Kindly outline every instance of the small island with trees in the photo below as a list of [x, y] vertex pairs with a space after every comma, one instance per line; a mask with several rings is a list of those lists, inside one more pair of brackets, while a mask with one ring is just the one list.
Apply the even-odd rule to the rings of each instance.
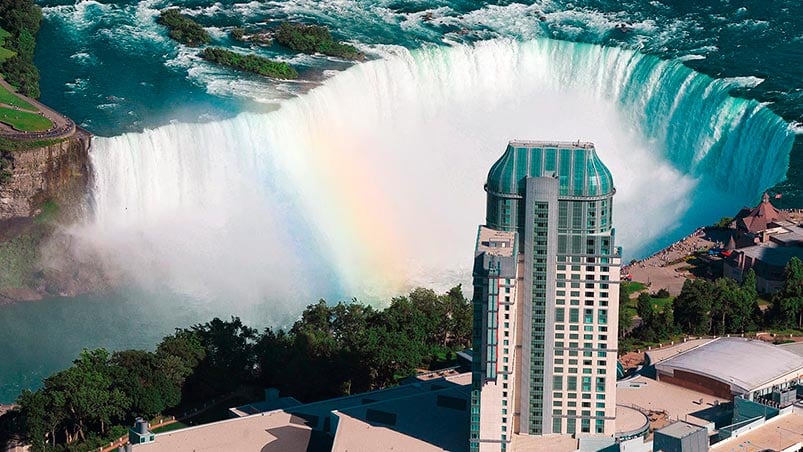
[[335, 41], [326, 27], [317, 25], [309, 25], [285, 22], [281, 24], [275, 33], [275, 38], [277, 42], [293, 50], [310, 54], [317, 53], [321, 53], [325, 55], [352, 60], [362, 60], [365, 58], [364, 54], [358, 51], [354, 46]]
[[[354, 46], [336, 41], [326, 27], [318, 25], [309, 25], [284, 22], [276, 30], [247, 33], [243, 27], [236, 27], [231, 30], [231, 38], [236, 41], [266, 46], [272, 45], [274, 39], [280, 44], [294, 51], [311, 54], [318, 53], [350, 60], [365, 60], [365, 55], [357, 50]], [[298, 78], [298, 71], [287, 63], [252, 54], [245, 54], [218, 47], [206, 47], [199, 54], [204, 60], [242, 71], [278, 79], [289, 80]], [[167, 27], [171, 38], [190, 47], [197, 47], [210, 44], [213, 40], [203, 26], [191, 18], [181, 13], [178, 8], [167, 8], [161, 12], [157, 22]]]
[[207, 47], [201, 53], [202, 58], [208, 61], [236, 69], [278, 79], [294, 79], [298, 78], [298, 72], [291, 66], [284, 62], [279, 62], [263, 57], [251, 54], [243, 54], [218, 47]]
[[199, 24], [187, 16], [180, 13], [178, 8], [169, 8], [162, 11], [157, 21], [160, 24], [166, 26], [169, 30], [169, 36], [173, 39], [188, 46], [195, 47], [211, 43], [211, 37], [205, 29]]

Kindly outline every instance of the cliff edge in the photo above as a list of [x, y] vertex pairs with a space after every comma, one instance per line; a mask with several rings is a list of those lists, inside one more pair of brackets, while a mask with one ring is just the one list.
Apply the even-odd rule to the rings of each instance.
[[53, 295], [73, 296], [100, 287], [102, 279], [92, 267], [78, 258], [68, 227], [84, 218], [87, 211], [87, 195], [91, 177], [89, 158], [91, 134], [77, 127], [75, 132], [66, 138], [15, 143], [15, 147], [2, 150], [0, 157], [5, 160], [5, 174], [0, 177], [0, 303], [15, 301], [34, 300]]

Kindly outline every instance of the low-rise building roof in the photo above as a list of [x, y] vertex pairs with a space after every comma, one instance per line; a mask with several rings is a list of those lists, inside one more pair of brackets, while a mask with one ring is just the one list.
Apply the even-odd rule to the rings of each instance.
[[656, 364], [658, 371], [670, 371], [679, 370], [705, 376], [729, 384], [733, 393], [749, 393], [786, 376], [796, 378], [803, 374], [803, 357], [762, 341], [743, 338], [720, 338]]
[[777, 346], [785, 350], [793, 353], [803, 357], [803, 342], [795, 342], [793, 343], [781, 344]]
[[693, 434], [700, 430], [706, 428], [699, 426], [693, 425], [685, 422], [680, 421], [671, 424], [656, 431], [656, 432], [674, 438], [681, 439], [685, 437]]
[[238, 418], [157, 434], [154, 442], [134, 446], [134, 450], [145, 452], [173, 452], [234, 451], [277, 451], [302, 452], [308, 449], [312, 435], [312, 430], [303, 419], [280, 410]]
[[394, 450], [437, 451], [443, 450], [468, 452], [469, 424], [470, 386], [453, 384], [447, 387], [410, 395], [406, 397], [355, 406], [334, 412], [339, 418], [332, 448], [332, 452], [371, 452], [379, 450], [391, 450], [391, 443]]

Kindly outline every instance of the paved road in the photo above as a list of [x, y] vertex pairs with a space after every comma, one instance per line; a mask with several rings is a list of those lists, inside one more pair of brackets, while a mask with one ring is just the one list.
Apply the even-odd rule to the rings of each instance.
[[[39, 109], [43, 116], [47, 117], [53, 123], [53, 127], [48, 130], [40, 132], [26, 132], [17, 130], [5, 124], [0, 123], [0, 137], [16, 140], [36, 140], [66, 138], [74, 134], [76, 129], [75, 122], [34, 99], [22, 95], [17, 93], [18, 96], [30, 103]], [[17, 92], [0, 76], [0, 84], [12, 93]]]

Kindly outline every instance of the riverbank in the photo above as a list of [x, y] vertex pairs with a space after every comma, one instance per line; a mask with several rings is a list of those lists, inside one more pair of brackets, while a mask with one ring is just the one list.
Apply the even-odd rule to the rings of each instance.
[[[679, 295], [686, 279], [691, 279], [701, 276], [701, 272], [714, 271], [711, 266], [715, 266], [721, 260], [716, 257], [702, 257], [697, 254], [721, 246], [726, 241], [730, 234], [729, 230], [706, 227], [701, 227], [688, 235], [646, 258], [634, 261], [622, 267], [622, 275], [630, 275], [632, 280], [644, 283], [652, 293], [665, 288], [671, 296]], [[633, 292], [631, 298], [638, 297], [638, 292]], [[689, 262], [693, 259], [698, 261]]]

